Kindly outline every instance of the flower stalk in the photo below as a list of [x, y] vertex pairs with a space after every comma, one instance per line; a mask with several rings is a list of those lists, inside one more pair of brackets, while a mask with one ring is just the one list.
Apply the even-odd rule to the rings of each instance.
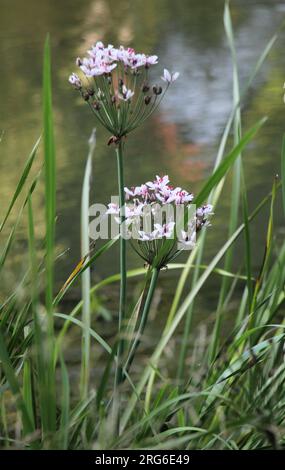
[[125, 316], [126, 300], [126, 284], [127, 280], [126, 267], [126, 241], [123, 235], [123, 230], [125, 218], [125, 202], [124, 179], [123, 149], [123, 144], [121, 140], [116, 149], [118, 179], [119, 197], [119, 201], [121, 209], [120, 218], [120, 280], [120, 297], [119, 302], [118, 337], [119, 337], [118, 341], [117, 356], [115, 380], [116, 387], [118, 387], [122, 379], [121, 357], [122, 357], [124, 349], [124, 341], [122, 337], [122, 329]]

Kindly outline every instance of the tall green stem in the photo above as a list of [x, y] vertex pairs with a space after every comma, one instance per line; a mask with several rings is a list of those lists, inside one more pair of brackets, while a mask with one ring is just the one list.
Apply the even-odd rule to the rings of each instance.
[[[121, 208], [120, 217], [120, 229], [121, 233], [120, 240], [120, 273], [121, 277], [120, 286], [119, 318], [119, 337], [122, 333], [122, 328], [125, 315], [126, 297], [126, 282], [127, 278], [126, 271], [126, 241], [123, 235], [123, 230], [122, 225], [125, 220], [125, 203], [124, 180], [123, 153], [123, 144], [120, 142], [116, 150], [117, 160], [118, 180], [119, 198], [120, 210]], [[120, 336], [119, 339], [120, 351], [122, 354], [124, 344], [123, 340]]]
[[115, 391], [116, 403], [114, 404], [116, 417], [115, 416], [117, 431], [119, 431], [120, 400], [118, 393], [118, 387], [122, 380], [122, 358], [124, 347], [124, 341], [122, 337], [123, 322], [125, 317], [126, 295], [126, 282], [127, 278], [126, 273], [126, 241], [123, 235], [123, 223], [125, 219], [125, 204], [124, 181], [123, 151], [123, 143], [120, 141], [116, 149], [117, 162], [118, 182], [120, 213], [120, 287], [119, 315], [118, 320], [118, 338], [117, 356], [115, 376]]

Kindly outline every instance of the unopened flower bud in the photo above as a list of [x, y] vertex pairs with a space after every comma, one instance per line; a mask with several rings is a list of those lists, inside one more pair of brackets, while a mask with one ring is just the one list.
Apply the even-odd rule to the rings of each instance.
[[113, 136], [115, 135], [111, 136], [107, 143], [108, 147], [109, 146], [112, 144], [118, 144], [120, 142], [121, 138], [117, 136]]
[[151, 96], [147, 95], [146, 97], [145, 95], [144, 101], [147, 106], [151, 101]]
[[89, 100], [90, 96], [88, 92], [84, 92], [83, 95], [82, 94], [84, 100], [87, 101]]
[[162, 92], [162, 87], [160, 86], [155, 86], [157, 85], [153, 86], [153, 93], [156, 95], [160, 95]]
[[89, 95], [89, 96], [93, 96], [94, 94], [95, 93], [93, 88], [88, 88], [87, 91]]
[[99, 111], [101, 107], [100, 103], [97, 101], [96, 100], [93, 104], [94, 109], [97, 111]]
[[76, 60], [76, 64], [77, 66], [81, 66], [82, 64], [82, 60], [78, 57]]
[[118, 83], [120, 88], [122, 88], [124, 83], [122, 78], [119, 78]]
[[116, 102], [116, 96], [113, 95], [111, 98], [111, 101], [114, 105]]
[[148, 84], [146, 83], [144, 83], [142, 87], [142, 91], [143, 93], [147, 93], [148, 92], [150, 88]]
[[81, 81], [78, 76], [74, 73], [71, 74], [69, 78], [69, 82], [70, 82], [72, 86], [74, 86], [75, 89], [80, 90], [82, 87], [82, 85]]

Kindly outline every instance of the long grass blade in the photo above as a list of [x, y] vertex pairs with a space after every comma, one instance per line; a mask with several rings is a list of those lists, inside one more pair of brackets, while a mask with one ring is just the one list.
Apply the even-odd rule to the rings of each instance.
[[12, 210], [14, 205], [23, 189], [25, 183], [27, 179], [33, 164], [37, 151], [40, 141], [40, 137], [34, 146], [30, 155], [26, 163], [16, 189], [12, 198], [5, 216], [0, 226], [0, 233], [1, 233]]
[[[81, 398], [86, 399], [88, 392], [90, 376], [90, 336], [89, 331], [91, 324], [91, 305], [90, 301], [91, 275], [90, 266], [82, 274], [82, 299], [83, 303], [82, 310], [82, 321], [85, 327], [82, 338], [82, 352], [81, 367], [80, 388]], [[92, 160], [96, 143], [96, 131], [94, 129], [89, 140], [89, 152], [86, 164], [82, 191], [81, 206], [81, 254], [82, 260], [84, 257], [87, 263], [89, 260], [89, 253], [90, 249], [89, 236], [89, 209], [90, 203], [89, 199], [91, 179], [92, 169]]]
[[285, 213], [285, 134], [284, 134], [282, 142], [281, 161], [281, 169], [282, 187], [282, 193], [283, 207], [284, 215]]
[[56, 176], [55, 151], [52, 104], [51, 76], [50, 42], [47, 36], [44, 51], [43, 80], [43, 109], [44, 131], [44, 153], [45, 175], [45, 204], [46, 236], [45, 240], [46, 246], [45, 269], [46, 277], [46, 285], [45, 289], [46, 297], [47, 331], [45, 338], [46, 348], [45, 364], [46, 364], [45, 384], [42, 384], [42, 399], [44, 403], [45, 411], [43, 418], [43, 426], [44, 430], [47, 434], [55, 432], [56, 426], [56, 407], [55, 384], [55, 374], [53, 357], [54, 349], [54, 332], [53, 309], [54, 269], [55, 222]]
[[6, 346], [4, 337], [0, 329], [0, 358], [3, 369], [10, 388], [13, 395], [15, 399], [16, 404], [21, 414], [23, 425], [24, 434], [32, 433], [34, 430], [30, 415], [22, 395], [18, 381], [12, 364], [6, 347]]

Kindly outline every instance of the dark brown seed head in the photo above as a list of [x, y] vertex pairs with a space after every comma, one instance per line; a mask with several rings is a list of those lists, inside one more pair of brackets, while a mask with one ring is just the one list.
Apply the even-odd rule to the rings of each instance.
[[147, 106], [151, 101], [151, 96], [147, 95], [146, 97], [145, 95], [144, 101]]
[[150, 88], [148, 84], [146, 83], [144, 83], [142, 87], [142, 91], [143, 93], [147, 93], [148, 92]]
[[160, 86], [155, 86], [157, 85], [153, 86], [153, 93], [156, 95], [160, 95], [162, 92], [162, 87]]
[[87, 91], [89, 95], [89, 96], [93, 96], [94, 94], [94, 89], [92, 88], [88, 88]]

